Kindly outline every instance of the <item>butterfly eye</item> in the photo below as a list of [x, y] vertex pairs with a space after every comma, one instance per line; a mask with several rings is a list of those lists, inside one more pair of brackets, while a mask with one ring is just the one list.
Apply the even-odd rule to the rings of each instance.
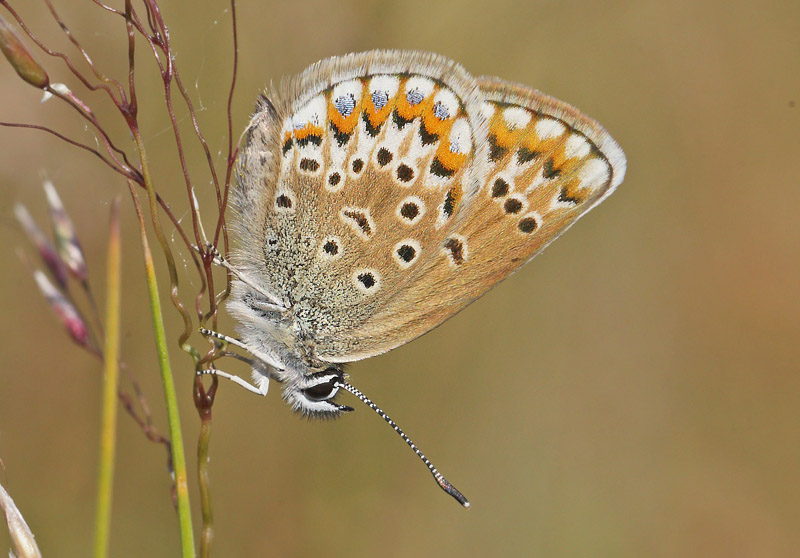
[[330, 399], [337, 393], [339, 388], [335, 383], [341, 379], [337, 376], [330, 377], [326, 375], [327, 379], [326, 381], [316, 384], [302, 390], [302, 392], [309, 400], [316, 401], [322, 401]]
[[334, 384], [333, 379], [331, 381], [316, 385], [302, 390], [304, 395], [309, 399], [317, 401], [327, 400], [331, 397], [337, 389]]

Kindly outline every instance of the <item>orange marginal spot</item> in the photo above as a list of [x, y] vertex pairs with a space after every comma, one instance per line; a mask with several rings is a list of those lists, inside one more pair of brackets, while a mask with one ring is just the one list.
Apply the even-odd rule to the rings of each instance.
[[548, 149], [546, 141], [541, 141], [535, 133], [533, 126], [529, 126], [524, 131], [524, 133], [520, 139], [520, 149], [524, 149], [530, 152], [545, 153]]
[[497, 146], [508, 149], [515, 147], [519, 142], [523, 136], [525, 129], [509, 129], [501, 115], [499, 109], [495, 114], [490, 125], [490, 135], [494, 136], [494, 142]]
[[551, 137], [543, 140], [540, 140], [535, 130], [536, 123], [545, 117], [537, 114], [531, 121], [525, 131], [525, 137], [523, 145], [544, 154], [557, 158], [558, 164], [563, 163], [564, 159], [564, 145], [571, 132], [573, 131], [570, 127], [565, 125], [565, 133], [555, 137]]
[[398, 90], [396, 105], [396, 109], [399, 116], [406, 120], [411, 120], [419, 116], [432, 106], [433, 99], [438, 89], [436, 85], [428, 96], [420, 103], [416, 105], [411, 105], [408, 101], [407, 96], [405, 93], [407, 78], [402, 81]]
[[579, 204], [587, 199], [591, 193], [590, 189], [580, 187], [581, 182], [578, 178], [574, 177], [567, 181], [561, 188], [561, 192], [558, 199], [563, 202], [572, 202], [576, 204]]
[[568, 134], [564, 134], [561, 138], [556, 139], [550, 142], [542, 142], [548, 145], [549, 158], [553, 161], [553, 166], [561, 171], [560, 174], [564, 176], [571, 172], [581, 161], [574, 159], [568, 160], [565, 155], [565, 145]]
[[395, 107], [396, 101], [400, 93], [400, 88], [394, 97], [388, 99], [386, 104], [383, 108], [379, 110], [376, 108], [369, 92], [369, 88], [365, 86], [364, 93], [368, 98], [362, 104], [364, 113], [366, 114], [370, 124], [373, 128], [377, 128], [385, 122], [389, 117], [392, 111]]
[[456, 115], [446, 119], [442, 120], [436, 117], [433, 111], [433, 104], [430, 104], [422, 114], [422, 124], [427, 132], [430, 134], [434, 134], [440, 137], [449, 132], [457, 116], [461, 116], [461, 111]]
[[331, 89], [328, 105], [328, 118], [333, 125], [342, 133], [347, 134], [351, 134], [357, 125], [364, 101], [364, 97], [366, 89], [362, 80], [362, 94], [360, 99], [355, 105], [351, 113], [346, 117], [342, 116], [336, 108]]
[[294, 137], [298, 140], [302, 140], [307, 138], [310, 136], [316, 136], [321, 138], [323, 136], [324, 130], [321, 126], [317, 126], [310, 123], [303, 127], [303, 128], [293, 130]]
[[451, 171], [457, 171], [465, 164], [468, 154], [464, 153], [456, 153], [451, 151], [450, 148], [449, 133], [448, 136], [440, 138], [440, 142], [435, 155], [436, 158], [442, 166]]
[[[565, 160], [563, 147], [557, 151], [552, 157], [554, 164], [559, 170], [562, 177], [569, 177], [571, 178], [578, 169], [585, 164], [585, 160], [576, 159], [574, 158]], [[577, 184], [579, 185], [580, 181], [578, 180]]]

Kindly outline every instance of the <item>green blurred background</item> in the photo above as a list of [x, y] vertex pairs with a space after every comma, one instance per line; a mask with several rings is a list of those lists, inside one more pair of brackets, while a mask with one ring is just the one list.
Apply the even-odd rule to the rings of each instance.
[[[428, 2], [239, 1], [241, 59], [234, 113], [235, 130], [243, 129], [259, 89], [326, 56], [381, 47], [432, 50], [456, 59], [472, 72], [526, 83], [574, 104], [604, 124], [626, 151], [630, 169], [619, 191], [530, 265], [436, 331], [391, 353], [351, 366], [352, 381], [392, 415], [474, 504], [466, 512], [436, 488], [425, 468], [379, 418], [364, 407], [336, 422], [309, 423], [291, 414], [275, 390], [264, 400], [223, 384], [214, 409], [211, 471], [216, 532], [214, 556], [727, 556], [797, 556], [800, 552], [800, 239], [800, 3], [784, 2]], [[80, 231], [98, 297], [102, 301], [108, 204], [126, 185], [92, 157], [38, 132], [0, 129], [0, 210], [5, 252], [0, 288], [6, 298], [0, 328], [0, 476], [33, 528], [45, 556], [86, 556], [91, 546], [100, 401], [100, 365], [71, 344], [14, 253], [19, 246], [31, 252], [13, 219], [12, 205], [22, 201], [44, 225], [47, 209], [40, 185], [43, 178], [53, 179]], [[177, 556], [180, 550], [163, 449], [145, 440], [129, 416], [121, 414], [111, 551], [113, 556]], [[224, 148], [224, 106], [230, 71], [230, 14], [224, 0], [162, 1], [185, 81], [201, 110], [199, 117], [214, 151]], [[136, 370], [160, 430], [166, 429], [133, 212], [125, 198], [123, 357]], [[184, 217], [186, 203], [156, 74], [141, 49], [139, 76], [143, 126], [160, 190]], [[102, 68], [124, 80], [124, 31], [121, 21], [91, 4], [60, 1], [62, 15]], [[89, 142], [93, 141], [76, 116], [19, 81], [7, 65], [0, 63], [0, 119], [47, 124]], [[172, 351], [191, 470], [199, 421], [191, 401], [191, 364], [173, 342]], [[40, 3], [16, 2], [32, 28], [64, 50], [70, 49]], [[191, 149], [200, 202], [210, 223], [213, 204], [200, 153]], [[124, 129], [105, 103], [97, 102], [98, 112], [124, 144]], [[65, 80], [62, 65], [46, 61], [53, 80]], [[166, 304], [171, 332], [180, 324]], [[245, 367], [229, 364], [226, 369], [246, 375]], [[10, 543], [0, 527], [0, 551]], [[195, 513], [199, 496], [191, 476]], [[233, 330], [227, 315], [220, 329]]]

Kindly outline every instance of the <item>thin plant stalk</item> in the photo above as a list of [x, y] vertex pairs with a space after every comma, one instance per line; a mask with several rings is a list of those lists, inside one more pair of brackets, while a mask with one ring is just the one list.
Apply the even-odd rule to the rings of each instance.
[[[159, 221], [159, 204], [190, 251], [200, 276], [201, 286], [194, 301], [200, 324], [216, 323], [218, 305], [230, 292], [230, 276], [219, 298], [214, 287], [212, 252], [204, 248], [207, 243], [184, 155], [184, 149], [172, 97], [172, 83], [176, 85], [188, 109], [197, 138], [204, 149], [216, 194], [219, 212], [211, 245], [215, 246], [222, 242], [227, 250], [228, 240], [225, 224], [225, 210], [228, 203], [231, 177], [237, 152], [233, 142], [231, 110], [238, 66], [238, 41], [235, 0], [230, 0], [233, 36], [233, 69], [227, 105], [227, 161], [224, 184], [222, 189], [207, 143], [200, 130], [193, 105], [179, 75], [167, 27], [161, 15], [157, 0], [141, 0], [146, 12], [141, 20], [134, 9], [132, 0], [124, 0], [124, 10], [114, 9], [97, 0], [93, 0], [98, 6], [124, 18], [128, 36], [128, 91], [116, 80], [106, 77], [94, 64], [88, 53], [58, 15], [51, 0], [44, 0], [53, 17], [91, 70], [91, 75], [84, 75], [76, 69], [68, 55], [51, 50], [35, 37], [5, 0], [0, 0], [0, 4], [9, 11], [28, 37], [46, 54], [60, 58], [87, 89], [105, 91], [122, 115], [131, 132], [139, 161], [139, 168], [129, 162], [126, 153], [114, 145], [88, 105], [63, 86], [51, 87], [40, 79], [31, 84], [47, 91], [76, 110], [99, 135], [98, 149], [72, 140], [44, 126], [4, 123], [0, 125], [36, 128], [52, 134], [92, 153], [113, 169], [127, 178], [129, 187], [135, 183], [146, 190], [149, 216], [168, 268], [171, 300], [184, 321], [184, 330], [178, 340], [180, 347], [191, 356], [197, 370], [218, 356], [214, 347], [203, 358], [188, 341], [194, 330], [190, 316], [178, 295], [178, 277], [173, 254]], [[137, 33], [142, 36], [152, 51], [163, 81], [167, 112], [169, 116], [190, 203], [194, 242], [190, 241], [185, 231], [155, 189], [139, 127], [134, 71], [134, 44]], [[152, 261], [139, 200], [132, 188], [131, 193], [139, 218], [151, 306], [169, 422], [177, 504], [184, 557], [194, 555], [185, 467], [185, 460], [174, 386], [165, 339], [162, 313]], [[195, 383], [195, 403], [201, 419], [201, 431], [198, 443], [198, 469], [203, 517], [203, 533], [201, 537], [201, 553], [207, 557], [213, 533], [208, 473], [208, 449], [210, 437], [211, 413], [217, 383], [216, 378], [208, 392], [199, 380]], [[209, 309], [202, 310], [202, 298], [208, 296]]]
[[[179, 526], [183, 558], [195, 558], [195, 549], [188, 489], [188, 482], [185, 456], [176, 391], [170, 364], [165, 330], [154, 264], [147, 237], [143, 214], [133, 184], [129, 181], [129, 189], [136, 209], [145, 263], [146, 276], [157, 351], [158, 355], [166, 404], [168, 423], [170, 435]], [[149, 182], [149, 176], [146, 172], [146, 181]], [[149, 189], [152, 192], [152, 183]]]
[[112, 204], [109, 232], [109, 242], [107, 266], [105, 331], [103, 392], [97, 500], [95, 527], [94, 554], [95, 558], [104, 558], [108, 556], [110, 533], [116, 438], [118, 385], [119, 381], [120, 312], [121, 290], [121, 241], [119, 217], [119, 197]]
[[209, 558], [211, 545], [214, 536], [213, 511], [211, 499], [209, 463], [209, 447], [212, 425], [212, 409], [218, 385], [218, 376], [213, 376], [211, 385], [207, 391], [202, 382], [202, 377], [198, 374], [195, 379], [194, 396], [195, 406], [198, 411], [201, 422], [197, 448], [198, 472], [198, 483], [200, 492], [202, 520], [202, 528], [200, 538], [200, 558]]

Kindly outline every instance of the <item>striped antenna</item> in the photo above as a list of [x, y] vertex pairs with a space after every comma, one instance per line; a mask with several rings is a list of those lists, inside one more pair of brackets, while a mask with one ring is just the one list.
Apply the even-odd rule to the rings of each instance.
[[406, 434], [386, 413], [355, 387], [342, 381], [336, 383], [337, 386], [349, 392], [355, 396], [374, 411], [387, 422], [425, 464], [433, 476], [438, 485], [448, 494], [460, 503], [464, 508], [470, 508], [470, 503], [467, 499], [460, 491], [447, 481]]

